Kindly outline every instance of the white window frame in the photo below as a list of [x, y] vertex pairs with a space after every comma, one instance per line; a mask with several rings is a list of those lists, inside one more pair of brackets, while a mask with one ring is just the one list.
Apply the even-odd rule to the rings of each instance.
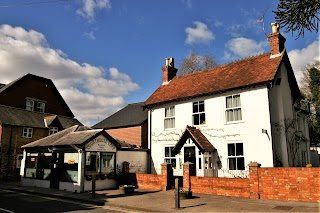
[[[192, 121], [193, 125], [205, 125], [206, 123], [205, 107], [205, 101], [195, 101], [197, 102], [193, 102], [192, 105]], [[200, 118], [201, 114], [204, 114], [204, 122], [202, 123], [200, 123]], [[200, 116], [198, 117], [199, 121], [199, 124], [195, 124], [195, 116]], [[197, 104], [197, 109], [198, 107], [197, 111], [194, 112], [194, 104]], [[202, 104], [203, 102], [203, 111], [200, 111], [200, 103]]]
[[26, 110], [31, 111], [33, 112], [34, 110], [34, 101], [29, 99], [26, 99]]
[[[228, 163], [228, 169], [231, 170], [245, 170], [245, 165], [244, 148], [244, 144], [241, 142], [235, 142], [233, 143], [228, 143], [227, 145]], [[235, 165], [236, 169], [230, 169], [230, 165], [229, 160], [231, 159], [236, 159], [236, 161]], [[242, 155], [237, 155], [237, 145], [235, 144], [242, 144]], [[243, 158], [243, 169], [238, 169], [239, 165], [238, 167], [238, 159], [241, 159], [239, 158]], [[228, 155], [230, 154], [229, 151], [229, 145], [234, 145], [234, 149], [235, 151], [234, 155]]]
[[22, 133], [22, 137], [25, 138], [32, 138], [33, 134], [33, 128], [25, 127], [23, 127]]
[[39, 112], [44, 113], [45, 111], [45, 103], [40, 101], [37, 103], [37, 107], [39, 111]]
[[[179, 159], [177, 160], [176, 156], [172, 156], [172, 148], [173, 150], [174, 146], [164, 146], [164, 162], [166, 162], [171, 163], [173, 169], [176, 169], [178, 165], [179, 164], [180, 164]], [[169, 156], [166, 156], [166, 148], [169, 148]], [[172, 165], [172, 160], [175, 160], [175, 167]], [[178, 166], [180, 167], [180, 165]]]
[[58, 127], [50, 127], [49, 131], [49, 135], [50, 135], [54, 134], [58, 132]]
[[171, 107], [166, 107], [165, 110], [164, 127], [164, 129], [168, 129], [175, 128], [175, 106], [169, 106]]
[[[225, 117], [226, 123], [239, 122], [243, 120], [241, 104], [241, 98], [240, 94], [238, 94], [234, 95], [226, 96], [225, 101], [225, 106], [226, 108], [225, 113]], [[239, 97], [239, 105], [237, 106], [235, 106], [234, 101], [235, 97]], [[240, 116], [241, 118], [236, 120], [235, 118], [237, 117], [236, 114], [237, 110], [240, 110]], [[228, 107], [228, 101], [227, 101], [231, 96], [232, 105]], [[232, 117], [233, 118], [229, 119], [228, 112], [233, 112], [231, 113]]]

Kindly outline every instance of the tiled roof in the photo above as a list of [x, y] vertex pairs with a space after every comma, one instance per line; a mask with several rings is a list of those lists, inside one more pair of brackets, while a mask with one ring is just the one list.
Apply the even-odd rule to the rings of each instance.
[[93, 128], [100, 128], [107, 129], [118, 128], [123, 127], [136, 126], [140, 125], [147, 120], [148, 114], [147, 110], [144, 110], [142, 106], [143, 105], [142, 101], [141, 103], [136, 103], [127, 105], [127, 106], [115, 113], [105, 119], [92, 127]]
[[178, 141], [173, 149], [173, 153], [174, 155], [178, 154], [181, 149], [185, 143], [187, 139], [191, 138], [192, 140], [199, 149], [201, 152], [210, 151], [214, 151], [215, 149], [214, 147], [208, 139], [204, 136], [200, 130], [194, 127], [188, 126], [187, 125], [186, 129]]
[[172, 101], [177, 101], [185, 99], [218, 93], [230, 90], [252, 86], [268, 82], [273, 80], [285, 53], [284, 50], [281, 56], [270, 58], [270, 53], [263, 54], [237, 61], [227, 64], [219, 66], [208, 71], [202, 71], [173, 78], [168, 84], [162, 85], [148, 98], [144, 104], [144, 106], [160, 104]]
[[58, 146], [73, 145], [78, 145], [83, 144], [87, 142], [100, 135], [103, 135], [118, 148], [130, 148], [132, 145], [121, 140], [113, 138], [104, 131], [105, 130], [99, 129], [92, 129], [88, 127], [76, 125], [54, 134], [22, 146], [22, 148], [48, 147]]
[[47, 114], [48, 113], [32, 112], [28, 111], [24, 109], [22, 109], [1, 105], [0, 106], [0, 124], [3, 124], [19, 126], [31, 127], [40, 128], [48, 128], [45, 124], [44, 119], [49, 117], [54, 116], [59, 120], [63, 128], [67, 128], [74, 125], [82, 125], [78, 120], [74, 118], [57, 115]]

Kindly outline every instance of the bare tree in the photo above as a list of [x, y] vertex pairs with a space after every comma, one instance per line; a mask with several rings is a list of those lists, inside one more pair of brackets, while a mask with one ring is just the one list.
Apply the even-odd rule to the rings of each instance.
[[215, 67], [219, 65], [218, 64], [215, 58], [215, 57], [208, 53], [205, 53], [203, 56], [199, 55], [194, 51], [192, 51], [192, 52], [188, 57], [184, 59], [180, 62], [180, 66], [179, 70], [178, 75], [180, 75], [197, 72], [198, 71], [205, 71]]

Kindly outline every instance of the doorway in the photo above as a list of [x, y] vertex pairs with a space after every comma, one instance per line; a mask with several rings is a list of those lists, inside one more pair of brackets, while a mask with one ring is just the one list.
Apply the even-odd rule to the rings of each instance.
[[196, 168], [196, 159], [195, 152], [195, 148], [194, 146], [192, 147], [184, 147], [184, 162], [189, 162], [193, 163], [195, 168]]

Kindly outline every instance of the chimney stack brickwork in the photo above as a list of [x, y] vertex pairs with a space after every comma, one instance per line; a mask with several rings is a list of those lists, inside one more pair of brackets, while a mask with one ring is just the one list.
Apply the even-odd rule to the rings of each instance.
[[284, 49], [284, 44], [286, 40], [280, 33], [279, 30], [279, 26], [277, 22], [271, 24], [272, 26], [272, 33], [268, 35], [268, 37], [270, 44], [271, 55], [276, 55], [281, 54], [281, 53]]
[[173, 58], [169, 58], [171, 59], [166, 59], [166, 65], [162, 67], [163, 74], [163, 78], [162, 80], [163, 84], [167, 83], [175, 77], [178, 70], [174, 67]]

